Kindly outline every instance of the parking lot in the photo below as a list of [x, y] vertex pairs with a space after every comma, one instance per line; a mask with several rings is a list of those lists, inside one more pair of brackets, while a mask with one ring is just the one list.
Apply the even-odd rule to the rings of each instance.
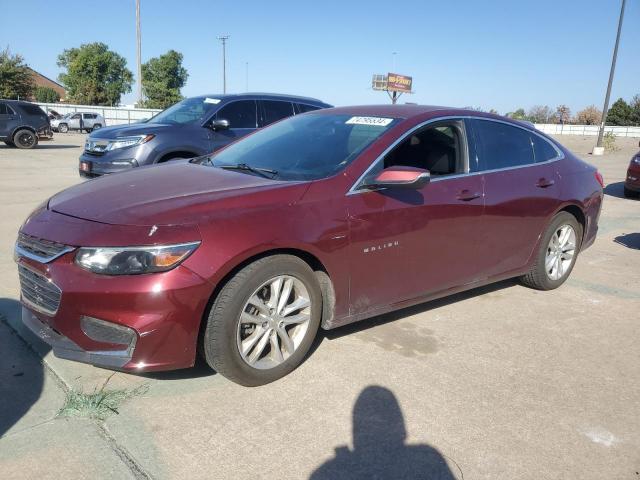
[[[597, 243], [581, 254], [570, 279], [558, 290], [540, 293], [509, 280], [321, 334], [308, 359], [290, 375], [267, 386], [249, 389], [233, 384], [200, 363], [189, 370], [133, 376], [58, 359], [20, 326], [19, 287], [12, 251], [19, 226], [33, 208], [57, 191], [79, 182], [76, 163], [85, 139], [82, 134], [58, 134], [31, 151], [0, 146], [0, 350], [0, 476], [7, 478], [269, 478], [292, 479], [368, 478], [491, 479], [640, 479], [640, 201], [623, 198], [622, 184], [630, 157], [638, 148], [638, 138], [617, 138], [618, 151], [599, 157], [589, 156], [595, 137], [563, 136], [560, 141], [590, 163], [597, 165], [606, 182], [605, 197]], [[128, 397], [103, 420], [58, 416], [68, 391], [98, 392], [104, 384]]]

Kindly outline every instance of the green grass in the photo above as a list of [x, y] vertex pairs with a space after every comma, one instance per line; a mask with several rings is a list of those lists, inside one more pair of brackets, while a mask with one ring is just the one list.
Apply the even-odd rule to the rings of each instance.
[[106, 388], [107, 384], [115, 373], [109, 376], [100, 389], [94, 388], [93, 393], [85, 393], [81, 390], [72, 389], [67, 392], [64, 405], [59, 411], [57, 417], [83, 417], [104, 420], [109, 416], [113, 414], [119, 414], [118, 409], [125, 400], [145, 393], [148, 389], [148, 385], [144, 384], [134, 389], [129, 390], [125, 389], [111, 390]]

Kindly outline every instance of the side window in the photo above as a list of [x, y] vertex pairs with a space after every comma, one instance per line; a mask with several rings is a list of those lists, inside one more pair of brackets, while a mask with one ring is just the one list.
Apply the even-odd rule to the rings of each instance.
[[432, 176], [441, 176], [464, 172], [464, 163], [463, 138], [461, 130], [458, 124], [442, 124], [426, 127], [413, 133], [384, 157], [384, 168], [395, 166], [407, 166], [429, 170]]
[[296, 113], [304, 113], [320, 109], [320, 107], [315, 106], [306, 104], [298, 103], [295, 104], [296, 109]]
[[280, 101], [273, 101], [265, 100], [262, 101], [264, 112], [263, 126], [266, 126], [274, 122], [279, 120], [294, 115], [293, 107], [292, 103], [288, 102]]
[[536, 163], [544, 162], [552, 160], [558, 157], [558, 153], [554, 147], [548, 141], [537, 135], [532, 135], [535, 160]]
[[76, 114], [72, 116], [71, 119], [80, 119], [81, 117], [81, 115], [80, 114]]
[[7, 108], [6, 104], [0, 102], [0, 115], [8, 115], [9, 113], [7, 109]]
[[229, 120], [230, 128], [257, 128], [256, 102], [253, 100], [246, 100], [233, 102], [221, 108], [217, 113], [216, 118]]
[[524, 129], [498, 122], [483, 120], [473, 120], [477, 140], [481, 144], [480, 155], [481, 170], [492, 170], [533, 164], [535, 162], [532, 138], [533, 134]]
[[94, 119], [96, 115], [88, 113], [87, 114], [83, 114], [84, 119]]

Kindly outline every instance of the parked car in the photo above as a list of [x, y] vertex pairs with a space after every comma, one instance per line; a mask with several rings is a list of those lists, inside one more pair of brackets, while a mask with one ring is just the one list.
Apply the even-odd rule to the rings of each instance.
[[601, 174], [550, 137], [509, 119], [475, 111], [437, 107], [389, 105], [327, 109], [288, 118], [241, 140], [212, 155], [155, 168], [145, 168], [80, 184], [57, 194], [31, 214], [21, 228], [15, 249], [21, 282], [24, 323], [51, 345], [56, 356], [131, 372], [191, 367], [199, 350], [213, 369], [242, 385], [259, 385], [281, 378], [302, 362], [320, 328], [328, 329], [514, 276], [533, 289], [548, 290], [561, 286], [571, 272], [579, 252], [594, 243], [603, 194]]
[[236, 94], [232, 95], [214, 95], [195, 97], [183, 100], [143, 123], [110, 127], [91, 134], [86, 142], [84, 151], [79, 160], [79, 172], [81, 176], [90, 177], [127, 170], [138, 166], [162, 163], [183, 158], [190, 158], [210, 153], [259, 128], [289, 116], [331, 106], [316, 99], [302, 97], [268, 94]]
[[626, 178], [624, 184], [624, 197], [634, 198], [640, 196], [640, 151], [634, 155], [631, 160], [628, 168]]
[[9, 146], [26, 149], [35, 147], [38, 143], [40, 137], [51, 138], [52, 134], [49, 119], [46, 113], [38, 106], [28, 102], [16, 100], [0, 100], [0, 140]]
[[94, 112], [74, 112], [66, 114], [60, 118], [51, 121], [51, 125], [54, 130], [63, 133], [74, 130], [82, 132], [85, 131], [88, 133], [106, 126], [105, 118], [101, 114]]

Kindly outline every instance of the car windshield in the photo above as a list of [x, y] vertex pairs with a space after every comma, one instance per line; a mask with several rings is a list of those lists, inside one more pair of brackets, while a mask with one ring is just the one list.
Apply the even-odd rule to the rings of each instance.
[[209, 115], [219, 102], [219, 100], [199, 97], [186, 99], [166, 109], [150, 119], [147, 123], [180, 124], [187, 124], [202, 120]]
[[[241, 166], [273, 171], [273, 177], [282, 180], [314, 180], [328, 177], [342, 170], [369, 145], [395, 124], [396, 119], [376, 117], [364, 117], [349, 115], [334, 115], [326, 114], [308, 114], [291, 117], [257, 132], [222, 150], [210, 158], [210, 163], [215, 167], [227, 168]], [[241, 170], [251, 172], [246, 167]]]

